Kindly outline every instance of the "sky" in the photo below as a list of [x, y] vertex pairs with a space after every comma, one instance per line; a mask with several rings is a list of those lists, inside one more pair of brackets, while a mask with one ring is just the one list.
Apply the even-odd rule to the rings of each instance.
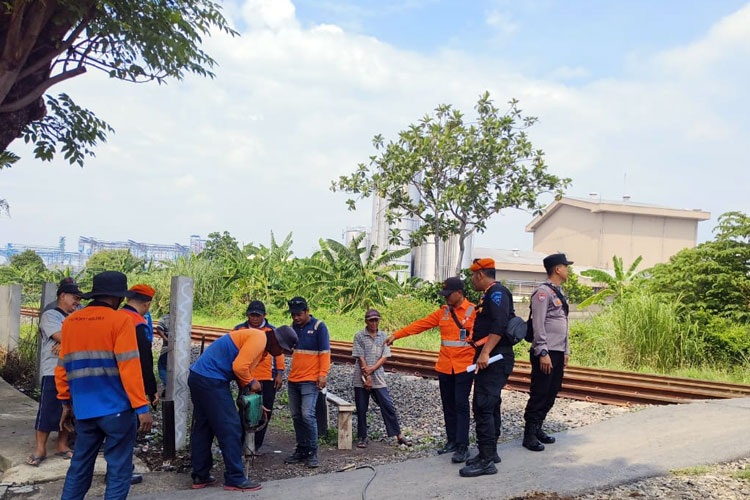
[[[481, 1], [393, 0], [239, 0], [223, 3], [225, 14], [241, 36], [213, 35], [203, 46], [217, 61], [214, 80], [192, 76], [162, 86], [114, 82], [95, 70], [51, 88], [52, 93], [66, 92], [116, 129], [82, 168], [57, 160], [46, 164], [34, 159], [31, 147], [18, 140], [9, 148], [23, 157], [13, 168], [0, 171], [0, 196], [10, 203], [10, 216], [0, 216], [0, 243], [54, 245], [64, 235], [73, 251], [80, 235], [105, 239], [187, 244], [190, 235], [227, 230], [242, 243], [269, 244], [271, 231], [280, 239], [292, 231], [296, 255], [305, 257], [318, 247], [318, 238], [340, 239], [347, 226], [370, 226], [371, 202], [363, 199], [353, 213], [345, 207], [346, 194], [330, 192], [331, 181], [349, 173], [375, 153], [371, 140], [378, 133], [390, 139], [442, 103], [454, 105], [471, 120], [477, 99], [486, 89], [500, 107], [515, 97], [524, 113], [539, 118], [528, 134], [535, 148], [543, 149], [550, 172], [573, 180], [566, 194], [584, 198], [594, 191], [605, 200], [630, 195], [633, 202], [711, 211], [712, 219], [699, 224], [698, 241], [710, 240], [717, 216], [732, 209], [750, 213], [748, 146], [750, 142], [750, 3], [730, 0], [683, 0], [610, 2], [574, 0]], [[475, 237], [475, 247], [532, 249], [532, 235], [524, 230], [533, 215], [519, 210], [506, 210], [490, 219], [486, 232]]]

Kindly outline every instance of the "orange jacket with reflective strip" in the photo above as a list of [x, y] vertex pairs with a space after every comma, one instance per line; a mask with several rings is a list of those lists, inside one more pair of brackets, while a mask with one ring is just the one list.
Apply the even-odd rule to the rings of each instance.
[[63, 323], [60, 357], [55, 372], [55, 380], [59, 400], [72, 400], [74, 413], [78, 419], [94, 418], [120, 412], [132, 408], [139, 414], [148, 411], [148, 401], [145, 395], [135, 328], [128, 314], [123, 311], [115, 310], [103, 303], [94, 302], [88, 306], [71, 314]]
[[[273, 380], [273, 370], [276, 369], [282, 373], [285, 369], [285, 358], [283, 354], [275, 357], [269, 355], [265, 355], [253, 371], [253, 375], [256, 380], [263, 381]], [[273, 331], [273, 327], [266, 321], [263, 327], [257, 328], [265, 332]], [[245, 328], [252, 328], [247, 321], [242, 324], [235, 326], [233, 330], [237, 330]]]
[[[439, 327], [441, 336], [441, 346], [435, 368], [440, 373], [448, 374], [457, 373], [464, 373], [467, 367], [473, 363], [475, 349], [469, 345], [457, 346], [442, 345], [443, 342], [461, 342], [459, 329], [449, 311], [448, 306], [444, 305], [439, 309], [426, 317], [418, 320], [399, 330], [394, 333], [394, 338], [398, 339], [421, 333], [435, 327]], [[455, 315], [467, 331], [467, 338], [470, 338], [476, 315], [476, 306], [465, 298], [462, 303], [454, 309]]]

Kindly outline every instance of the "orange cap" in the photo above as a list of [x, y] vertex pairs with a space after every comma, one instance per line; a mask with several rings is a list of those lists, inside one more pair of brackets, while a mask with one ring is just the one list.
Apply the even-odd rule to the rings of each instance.
[[470, 267], [470, 271], [475, 272], [484, 269], [495, 269], [495, 263], [494, 259], [490, 258], [483, 258], [481, 259], [474, 259], [474, 260]]
[[128, 290], [144, 296], [150, 299], [154, 298], [155, 293], [155, 289], [145, 284], [138, 284], [133, 286]]

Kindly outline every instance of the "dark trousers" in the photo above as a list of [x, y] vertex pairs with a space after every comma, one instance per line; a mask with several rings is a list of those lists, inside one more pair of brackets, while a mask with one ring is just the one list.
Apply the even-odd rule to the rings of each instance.
[[[261, 380], [262, 390], [262, 403], [264, 407], [272, 411], [275, 399], [276, 391], [273, 380]], [[267, 426], [255, 433], [255, 449], [259, 450], [263, 443], [267, 428]], [[268, 417], [270, 418], [271, 414], [269, 413]]]
[[524, 420], [527, 422], [541, 425], [545, 419], [549, 411], [553, 406], [557, 395], [561, 387], [564, 374], [564, 352], [560, 351], [550, 351], [549, 354], [553, 367], [549, 374], [545, 374], [541, 371], [540, 366], [539, 357], [531, 353], [530, 360], [532, 369], [531, 374], [530, 396], [525, 409]]
[[316, 405], [320, 392], [315, 381], [304, 381], [302, 382], [288, 382], [288, 401], [290, 412], [292, 416], [295, 432], [297, 447], [313, 451], [317, 451], [318, 429], [316, 414]]
[[496, 452], [496, 446], [501, 430], [501, 392], [514, 366], [514, 358], [512, 353], [504, 354], [505, 358], [490, 365], [485, 369], [480, 371], [474, 378], [474, 387], [473, 410], [476, 427], [477, 443], [480, 455], [485, 460], [491, 460]]
[[438, 373], [439, 385], [445, 424], [447, 441], [458, 444], [468, 446], [469, 440], [470, 407], [469, 400], [474, 374], [465, 372], [461, 373], [449, 374]]
[[354, 387], [355, 395], [355, 402], [357, 413], [357, 434], [360, 439], [366, 439], [368, 434], [366, 417], [369, 405], [370, 396], [380, 408], [388, 436], [397, 436], [401, 434], [400, 428], [396, 412], [387, 388], [374, 388], [369, 390], [359, 387]]
[[194, 408], [191, 443], [192, 477], [206, 480], [208, 477], [213, 464], [211, 448], [214, 436], [217, 438], [223, 457], [225, 468], [224, 480], [226, 485], [235, 486], [243, 483], [246, 479], [243, 469], [242, 454], [242, 438], [243, 434], [241, 419], [231, 392], [229, 382], [205, 377], [191, 371], [188, 378], [188, 383]]
[[74, 453], [66, 477], [61, 498], [63, 500], [78, 500], [84, 498], [91, 485], [96, 457], [102, 444], [107, 467], [105, 500], [118, 500], [127, 498], [129, 490], [133, 464], [132, 460], [137, 428], [133, 409], [114, 414], [95, 418], [76, 420], [75, 427], [77, 435], [74, 448]]

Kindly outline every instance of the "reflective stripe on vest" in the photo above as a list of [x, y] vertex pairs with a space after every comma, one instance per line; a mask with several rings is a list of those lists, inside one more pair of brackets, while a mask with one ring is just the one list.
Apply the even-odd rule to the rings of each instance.
[[442, 339], [441, 344], [442, 346], [455, 347], [465, 347], [470, 345], [467, 342], [463, 341], [443, 340]]

